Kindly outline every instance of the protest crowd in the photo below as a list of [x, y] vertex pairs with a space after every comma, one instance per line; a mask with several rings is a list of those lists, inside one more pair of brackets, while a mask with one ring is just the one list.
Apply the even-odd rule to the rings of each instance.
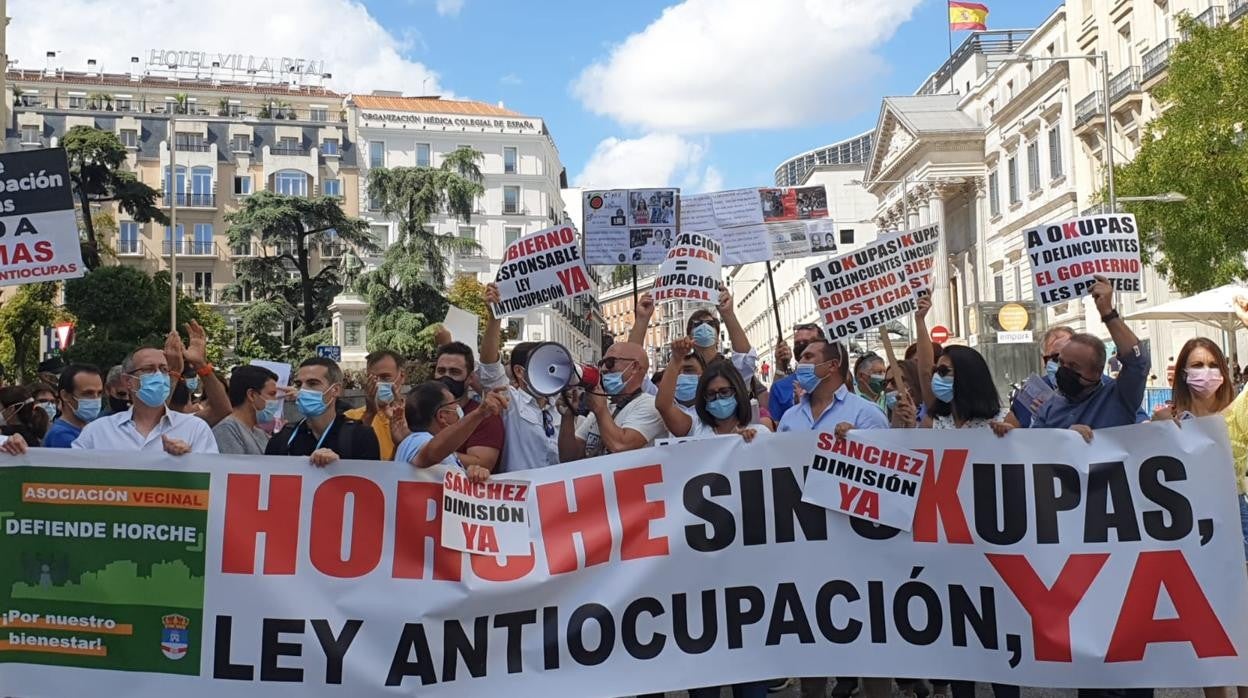
[[[635, 328], [628, 339], [611, 345], [598, 365], [600, 381], [547, 396], [532, 389], [529, 361], [533, 343], [519, 343], [505, 359], [500, 350], [500, 318], [489, 317], [479, 354], [442, 333], [430, 381], [412, 385], [405, 374], [405, 357], [383, 349], [368, 354], [365, 405], [348, 410], [343, 402], [343, 372], [333, 360], [311, 357], [297, 366], [287, 387], [267, 368], [242, 364], [225, 376], [207, 361], [206, 333], [192, 322], [186, 340], [171, 332], [164, 347], [136, 347], [118, 368], [68, 364], [51, 383], [0, 388], [5, 454], [17, 457], [33, 447], [117, 451], [162, 451], [173, 456], [214, 453], [303, 457], [316, 468], [332, 468], [339, 459], [396, 461], [417, 469], [445, 463], [462, 469], [471, 482], [601, 455], [650, 448], [657, 440], [737, 435], [748, 442], [768, 438], [773, 432], [822, 431], [844, 437], [854, 430], [907, 429], [989, 429], [1005, 440], [1014, 429], [1073, 429], [1090, 443], [1098, 430], [1152, 419], [1182, 421], [1222, 414], [1229, 430], [1243, 526], [1248, 533], [1245, 467], [1248, 462], [1248, 391], [1242, 391], [1219, 344], [1201, 337], [1187, 342], [1176, 359], [1172, 404], [1150, 416], [1141, 411], [1150, 362], [1145, 350], [1115, 309], [1112, 286], [1101, 278], [1090, 291], [1122, 366], [1115, 379], [1106, 375], [1106, 343], [1092, 335], [1054, 326], [1043, 335], [1035, 373], [1053, 392], [1041, 403], [1022, 394], [1003, 405], [985, 360], [973, 347], [934, 345], [924, 323], [931, 301], [920, 296], [915, 314], [917, 342], [896, 362], [870, 353], [855, 357], [815, 325], [800, 325], [778, 343], [767, 386], [757, 373], [758, 358], [734, 314], [733, 298], [722, 286], [716, 303], [692, 314], [684, 336], [672, 341], [667, 369], [653, 374], [643, 339], [656, 305], [647, 293], [637, 299]], [[932, 677], [858, 678], [801, 677], [731, 686], [734, 697], [752, 698], [799, 682], [802, 697], [863, 695], [884, 698], [896, 687], [903, 696], [973, 696], [975, 684]], [[1150, 696], [1149, 689], [1081, 690], [1081, 696]], [[992, 685], [996, 698], [1019, 696], [1018, 686]], [[1238, 297], [1236, 311], [1248, 328], [1248, 297]], [[721, 687], [692, 688], [689, 696], [718, 696]], [[1212, 695], [1248, 694], [1242, 687], [1205, 690]], [[284, 402], [293, 402], [298, 419], [283, 420]], [[490, 284], [486, 301], [498, 303], [498, 286]], [[725, 335], [732, 352], [720, 353]]]

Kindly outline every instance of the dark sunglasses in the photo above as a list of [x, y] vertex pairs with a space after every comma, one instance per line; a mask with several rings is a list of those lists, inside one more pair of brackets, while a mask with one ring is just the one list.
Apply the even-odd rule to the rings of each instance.
[[606, 357], [599, 361], [598, 366], [606, 372], [614, 372], [617, 362], [634, 362], [637, 360], [618, 357]]
[[734, 389], [730, 387], [726, 387], [715, 391], [708, 391], [705, 396], [708, 402], [716, 399], [727, 398], [736, 398], [736, 393]]
[[1046, 362], [1053, 361], [1058, 361], [1060, 356], [1059, 352], [1048, 355], [1042, 355], [1042, 360]]
[[945, 365], [938, 365], [933, 368], [933, 374], [938, 375], [942, 377], [946, 377], [953, 373], [952, 367]]

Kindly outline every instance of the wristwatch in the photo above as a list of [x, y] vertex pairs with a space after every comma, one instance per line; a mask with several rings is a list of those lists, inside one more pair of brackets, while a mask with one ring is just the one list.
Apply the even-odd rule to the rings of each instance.
[[1119, 312], [1115, 309], [1108, 313], [1101, 316], [1101, 319], [1104, 324], [1107, 324], [1112, 321], [1120, 318]]

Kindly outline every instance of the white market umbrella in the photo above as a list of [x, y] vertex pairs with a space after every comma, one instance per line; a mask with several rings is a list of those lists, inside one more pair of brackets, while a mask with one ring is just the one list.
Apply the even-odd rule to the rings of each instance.
[[1232, 334], [1241, 327], [1234, 309], [1233, 299], [1236, 294], [1248, 294], [1248, 289], [1238, 285], [1225, 285], [1195, 295], [1137, 311], [1125, 316], [1123, 320], [1158, 320], [1189, 321], [1204, 324]]

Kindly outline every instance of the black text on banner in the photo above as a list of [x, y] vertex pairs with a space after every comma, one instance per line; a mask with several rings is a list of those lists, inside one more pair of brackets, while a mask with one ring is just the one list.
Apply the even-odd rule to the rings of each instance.
[[1086, 216], [1053, 223], [1027, 230], [1024, 235], [1032, 271], [1035, 294], [1042, 306], [1049, 306], [1080, 298], [1089, 292], [1097, 275], [1106, 277], [1117, 292], [1140, 293], [1141, 260], [1138, 230], [1133, 214], [1111, 214]]
[[569, 224], [537, 232], [519, 239], [509, 245], [496, 277], [501, 301], [491, 307], [495, 317], [504, 317], [522, 313], [530, 309], [549, 305], [560, 300], [569, 300], [592, 292], [589, 274], [582, 257], [575, 229]]
[[59, 148], [17, 152], [0, 155], [0, 286], [17, 285], [78, 277], [85, 273], [65, 151]]

